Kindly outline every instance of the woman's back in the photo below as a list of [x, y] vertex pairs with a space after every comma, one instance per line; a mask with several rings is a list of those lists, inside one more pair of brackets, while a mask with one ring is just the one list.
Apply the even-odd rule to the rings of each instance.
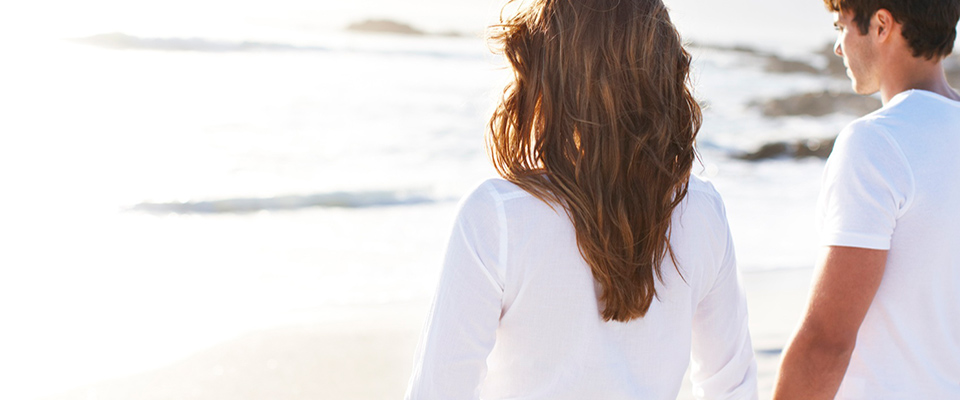
[[732, 244], [721, 199], [710, 184], [691, 176], [687, 195], [673, 213], [670, 241], [680, 272], [667, 256], [662, 269], [662, 282], [657, 281], [657, 295], [644, 317], [625, 322], [603, 321], [597, 283], [580, 253], [573, 224], [561, 206], [552, 206], [505, 180], [487, 180], [464, 199], [451, 238], [438, 291], [418, 353], [408, 399], [675, 399], [693, 350], [695, 389], [710, 398], [746, 399], [756, 397], [755, 365], [747, 327], [745, 302], [737, 280]]
[[465, 198], [451, 237], [433, 311], [422, 341], [408, 398], [418, 399], [675, 399], [692, 350], [696, 389], [709, 398], [749, 399], [756, 396], [754, 361], [747, 328], [745, 304], [737, 282], [734, 255], [721, 200], [711, 186], [689, 175], [696, 155], [694, 144], [703, 116], [689, 85], [690, 58], [662, 0], [517, 0], [518, 11], [495, 27], [493, 38], [515, 73], [492, 117], [487, 142], [495, 169], [505, 180], [487, 181]]

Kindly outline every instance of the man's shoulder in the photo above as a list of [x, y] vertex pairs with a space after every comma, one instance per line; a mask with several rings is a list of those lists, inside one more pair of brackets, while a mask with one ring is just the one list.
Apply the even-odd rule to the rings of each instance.
[[851, 126], [861, 129], [870, 129], [870, 127], [879, 127], [890, 132], [894, 132], [920, 125], [935, 125], [946, 119], [960, 119], [960, 103], [931, 92], [920, 90], [907, 90], [896, 95], [881, 108], [854, 121]]
[[960, 102], [954, 102], [936, 94], [920, 90], [908, 90], [895, 96], [883, 107], [850, 123], [842, 130], [837, 139], [837, 146], [852, 145], [858, 148], [871, 143], [884, 146], [894, 143], [900, 145], [910, 142], [923, 141], [925, 136], [932, 134], [938, 134], [946, 130], [960, 130]]
[[915, 117], [912, 109], [916, 108], [915, 100], [904, 98], [898, 98], [878, 109], [868, 114], [858, 118], [848, 124], [841, 133], [841, 137], [855, 135], [868, 135], [880, 132], [888, 131], [904, 122], [908, 122]]
[[834, 153], [845, 148], [855, 148], [872, 147], [879, 143], [887, 143], [890, 139], [890, 131], [891, 127], [895, 127], [897, 123], [891, 120], [891, 117], [882, 109], [857, 119], [848, 124], [838, 135], [834, 149]]

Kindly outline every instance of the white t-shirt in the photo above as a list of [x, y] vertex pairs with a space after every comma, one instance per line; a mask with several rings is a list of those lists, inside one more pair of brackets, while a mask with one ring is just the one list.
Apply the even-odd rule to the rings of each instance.
[[692, 353], [694, 390], [709, 399], [756, 399], [756, 367], [748, 330], [746, 305], [738, 280], [733, 248], [721, 199], [711, 185], [693, 177], [689, 186], [689, 193], [672, 216], [672, 241], [683, 279], [667, 257], [662, 267], [664, 283], [657, 286], [659, 299], [653, 302], [646, 316], [626, 323], [602, 321], [598, 304], [598, 287], [578, 248], [572, 224], [562, 208], [555, 209], [511, 183], [500, 179], [485, 181], [463, 200], [447, 250], [437, 293], [418, 349], [407, 399], [540, 399], [561, 400], [676, 399]]
[[960, 399], [960, 103], [927, 91], [911, 90], [896, 95], [883, 108], [852, 123], [840, 134], [826, 167], [820, 201], [822, 244], [888, 250], [888, 258], [881, 284], [860, 328], [855, 349], [836, 399]]

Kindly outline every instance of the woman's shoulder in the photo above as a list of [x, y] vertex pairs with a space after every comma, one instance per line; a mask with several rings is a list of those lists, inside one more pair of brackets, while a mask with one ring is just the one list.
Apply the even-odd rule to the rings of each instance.
[[695, 176], [691, 176], [687, 188], [687, 194], [679, 206], [675, 210], [675, 215], [681, 218], [681, 221], [697, 221], [696, 224], [703, 228], [710, 226], [722, 230], [726, 230], [727, 222], [726, 207], [720, 194], [711, 182], [702, 178]]
[[474, 185], [463, 198], [462, 204], [465, 204], [479, 201], [484, 202], [494, 201], [495, 202], [503, 202], [514, 199], [534, 197], [532, 195], [514, 183], [501, 178], [489, 178]]
[[512, 182], [499, 178], [489, 178], [473, 185], [460, 200], [459, 209], [462, 211], [493, 209], [502, 208], [505, 203], [511, 200], [525, 198], [533, 198], [533, 196]]
[[567, 216], [562, 206], [548, 202], [536, 196], [510, 181], [499, 178], [491, 178], [478, 183], [462, 198], [459, 207], [459, 215], [464, 216], [468, 215], [478, 218], [499, 218], [506, 224], [507, 220], [518, 218], [525, 220], [538, 219], [542, 222], [546, 219], [561, 217], [563, 221], [568, 221]]
[[688, 198], [693, 197], [717, 203], [722, 204], [722, 198], [712, 183], [708, 180], [691, 174], [691, 175], [688, 181]]

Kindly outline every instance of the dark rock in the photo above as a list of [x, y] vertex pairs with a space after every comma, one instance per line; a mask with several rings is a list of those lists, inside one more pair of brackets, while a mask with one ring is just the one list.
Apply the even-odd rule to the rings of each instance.
[[[768, 55], [769, 53], [760, 50], [744, 45], [735, 45], [727, 48], [732, 51], [742, 52], [743, 53], [761, 56], [762, 55]], [[723, 46], [718, 46], [718, 48], [723, 49]]]
[[368, 32], [387, 33], [413, 35], [423, 35], [426, 33], [406, 24], [389, 20], [365, 20], [365, 21], [354, 23], [348, 26], [347, 31]]
[[767, 143], [754, 152], [735, 155], [734, 158], [743, 160], [754, 161], [779, 157], [787, 155], [790, 151], [790, 144], [784, 142]]
[[774, 73], [799, 73], [818, 74], [822, 72], [819, 69], [803, 61], [791, 60], [783, 58], [773, 53], [757, 49], [742, 45], [727, 46], [714, 44], [709, 44], [691, 43], [691, 46], [706, 49], [742, 53], [746, 55], [757, 57], [765, 60], [764, 71]]
[[734, 155], [733, 157], [737, 159], [749, 161], [758, 161], [779, 158], [790, 158], [799, 159], [809, 157], [813, 157], [824, 159], [829, 156], [834, 146], [835, 138], [829, 139], [817, 139], [803, 140], [792, 142], [775, 142], [766, 144], [762, 146], [757, 150], [753, 152]]
[[451, 30], [447, 30], [449, 31], [444, 31], [437, 34], [438, 36], [447, 37], [467, 37], [467, 35], [462, 32], [455, 31]]
[[813, 116], [822, 116], [834, 113], [843, 113], [857, 115], [864, 115], [882, 107], [881, 101], [872, 97], [859, 95], [852, 93], [840, 93], [825, 91], [822, 92], [807, 93], [763, 101], [754, 101], [750, 105], [760, 107], [763, 114], [769, 117], [794, 116], [802, 115]]
[[827, 62], [824, 72], [835, 77], [847, 78], [846, 72], [846, 68], [843, 63], [843, 59], [835, 54], [835, 43], [829, 43], [820, 50], [819, 53]]
[[726, 45], [710, 43], [703, 43], [691, 41], [688, 46], [704, 49], [733, 52], [737, 52], [755, 56], [765, 57], [774, 55], [771, 53], [743, 45]]
[[960, 89], [960, 70], [956, 70], [954, 71], [947, 71], [947, 80], [951, 87], [956, 89]]
[[948, 82], [953, 88], [960, 89], [960, 55], [955, 55], [945, 60], [943, 64]]
[[785, 59], [775, 56], [768, 56], [766, 59], [765, 71], [775, 73], [799, 73], [818, 74], [822, 71], [805, 62]]
[[811, 139], [803, 141], [797, 143], [796, 150], [794, 154], [794, 158], [816, 157], [816, 158], [825, 159], [831, 154], [835, 143], [836, 137], [828, 139]]

